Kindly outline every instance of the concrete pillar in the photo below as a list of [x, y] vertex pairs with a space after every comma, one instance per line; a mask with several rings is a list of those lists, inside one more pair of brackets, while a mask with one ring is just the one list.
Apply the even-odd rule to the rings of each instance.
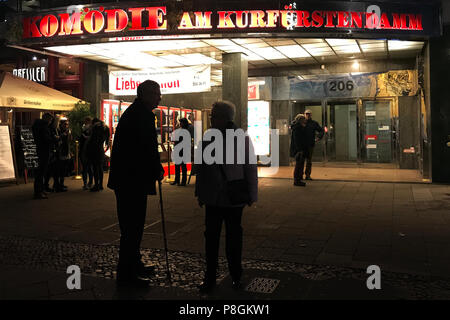
[[233, 102], [236, 106], [235, 124], [244, 130], [247, 130], [248, 118], [247, 120], [248, 97], [248, 63], [243, 53], [229, 53], [222, 55], [222, 99]]
[[432, 182], [445, 183], [450, 183], [450, 115], [448, 87], [448, 75], [450, 72], [450, 65], [448, 62], [448, 54], [450, 50], [450, 25], [444, 25], [443, 36], [438, 38], [432, 38], [429, 42], [429, 70], [430, 84], [429, 97], [431, 113], [431, 149], [432, 157], [431, 161], [432, 165]]
[[109, 84], [108, 77], [108, 67], [106, 64], [89, 61], [84, 64], [83, 83], [83, 98], [85, 101], [90, 103], [91, 111], [98, 116], [100, 116], [100, 108], [101, 104], [102, 94], [108, 93], [108, 88]]

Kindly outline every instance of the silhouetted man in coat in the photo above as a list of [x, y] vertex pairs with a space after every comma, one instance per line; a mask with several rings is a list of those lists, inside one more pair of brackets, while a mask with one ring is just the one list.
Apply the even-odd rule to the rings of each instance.
[[141, 259], [140, 248], [143, 232], [147, 206], [147, 195], [156, 195], [156, 181], [163, 179], [164, 171], [160, 162], [155, 125], [155, 116], [152, 110], [158, 106], [161, 96], [159, 84], [148, 79], [137, 87], [137, 97], [133, 104], [127, 109], [121, 117], [117, 127], [111, 154], [111, 163], [108, 186], [115, 191], [118, 217], [121, 233], [119, 259], [117, 271], [117, 285], [148, 286], [149, 282], [147, 278], [154, 273], [154, 267], [145, 267]]
[[38, 167], [35, 174], [34, 189], [34, 199], [48, 199], [44, 191], [44, 179], [47, 173], [49, 164], [50, 156], [50, 151], [53, 140], [51, 136], [50, 130], [49, 126], [53, 119], [52, 115], [46, 112], [41, 119], [37, 119], [34, 123], [32, 127], [32, 131], [34, 139], [36, 145], [36, 149], [38, 158]]
[[298, 114], [295, 118], [291, 126], [292, 131], [291, 138], [290, 152], [290, 156], [295, 158], [296, 162], [294, 173], [294, 186], [306, 186], [306, 183], [302, 182], [303, 177], [305, 161], [309, 156], [309, 150], [308, 137], [306, 133], [306, 117], [302, 114]]
[[[305, 180], [312, 180], [311, 176], [312, 168], [312, 158], [314, 150], [315, 144], [317, 142], [324, 136], [324, 130], [318, 123], [318, 122], [312, 119], [312, 111], [308, 109], [305, 111], [306, 125], [306, 133], [308, 141], [308, 149], [306, 161]], [[316, 138], [316, 131], [319, 134]]]

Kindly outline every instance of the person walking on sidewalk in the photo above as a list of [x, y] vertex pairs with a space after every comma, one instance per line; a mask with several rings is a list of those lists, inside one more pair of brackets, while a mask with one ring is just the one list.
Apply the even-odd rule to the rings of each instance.
[[140, 249], [146, 214], [148, 195], [156, 195], [156, 181], [162, 181], [164, 174], [164, 170], [160, 162], [155, 124], [155, 116], [152, 110], [157, 107], [161, 99], [161, 94], [159, 84], [150, 80], [146, 80], [137, 87], [137, 99], [122, 115], [117, 126], [111, 154], [111, 160], [108, 187], [114, 190], [116, 198], [117, 212], [121, 233], [118, 265], [117, 270], [117, 285], [128, 285], [140, 287], [149, 285], [148, 277], [154, 275], [154, 268], [150, 266], [145, 266], [141, 259]]
[[87, 151], [88, 161], [92, 164], [94, 176], [94, 187], [89, 190], [92, 192], [97, 192], [103, 190], [103, 165], [104, 161], [105, 153], [104, 145], [107, 144], [107, 150], [109, 147], [109, 130], [107, 126], [102, 121], [97, 118], [95, 118], [92, 123], [92, 130], [91, 135], [86, 143], [87, 143]]
[[[216, 274], [218, 262], [218, 254], [222, 225], [224, 221], [226, 228], [226, 255], [229, 269], [233, 284], [233, 288], [237, 289], [241, 286], [242, 267], [241, 263], [243, 239], [243, 230], [241, 224], [243, 210], [246, 205], [250, 206], [257, 201], [258, 182], [256, 160], [251, 142], [248, 136], [245, 136], [245, 146], [234, 144], [234, 163], [220, 164], [215, 163], [209, 164], [204, 163], [196, 167], [197, 176], [195, 188], [195, 194], [201, 207], [205, 206], [205, 235], [206, 269], [204, 281], [199, 287], [201, 293], [210, 293], [216, 285]], [[223, 163], [225, 163], [227, 142], [225, 133], [227, 129], [238, 130], [234, 123], [235, 107], [231, 102], [221, 101], [213, 104], [211, 115], [211, 124], [212, 128], [220, 130], [224, 139]], [[236, 154], [237, 148], [242, 148], [245, 153], [245, 164], [238, 164]], [[205, 141], [202, 146], [205, 147]]]
[[[306, 123], [306, 131], [308, 142], [308, 152], [307, 156], [306, 161], [305, 180], [312, 180], [311, 176], [312, 168], [312, 158], [314, 150], [315, 143], [322, 139], [324, 135], [324, 130], [318, 123], [318, 122], [312, 119], [312, 111], [308, 109], [305, 111]], [[316, 138], [316, 131], [319, 134]]]
[[307, 159], [309, 150], [308, 143], [306, 128], [306, 117], [302, 114], [298, 114], [291, 125], [291, 133], [290, 156], [294, 157], [296, 162], [294, 172], [294, 186], [306, 186], [306, 183], [302, 181], [304, 169], [305, 159]]
[[36, 149], [38, 158], [38, 167], [35, 172], [34, 189], [34, 199], [48, 199], [44, 190], [44, 179], [47, 173], [49, 164], [50, 152], [52, 140], [49, 127], [54, 117], [49, 113], [45, 113], [41, 119], [36, 119], [32, 127], [32, 131], [34, 139], [36, 145]]
[[[186, 163], [182, 162], [178, 164], [175, 164], [175, 180], [170, 185], [186, 186], [187, 176], [187, 168]], [[188, 119], [184, 118], [179, 119], [180, 127], [182, 129], [188, 130], [188, 131], [191, 135], [191, 142], [193, 137], [191, 132], [193, 132], [192, 128], [191, 130], [192, 125], [190, 125]], [[184, 139], [180, 136], [180, 140], [175, 142], [175, 145], [179, 144]], [[183, 155], [183, 151], [181, 149], [180, 153], [180, 157], [184, 156]], [[182, 172], [181, 180], [181, 184], [180, 181], [180, 168]]]

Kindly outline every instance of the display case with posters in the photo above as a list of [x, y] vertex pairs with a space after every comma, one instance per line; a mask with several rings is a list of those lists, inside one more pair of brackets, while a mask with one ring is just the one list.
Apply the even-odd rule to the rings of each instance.
[[270, 154], [270, 113], [269, 102], [265, 101], [248, 101], [248, 133], [252, 141], [256, 155], [266, 155]]
[[118, 124], [119, 120], [119, 107], [120, 103], [118, 104], [111, 104], [111, 124], [110, 126], [111, 140], [113, 140], [115, 134], [116, 128]]
[[163, 113], [159, 106], [158, 108], [153, 109], [153, 113], [155, 114], [155, 127], [157, 134], [157, 141], [159, 145], [162, 144], [163, 140], [162, 139], [162, 121]]
[[128, 107], [132, 104], [131, 102], [127, 102], [121, 101], [120, 106], [120, 114], [119, 116], [121, 117]]
[[118, 118], [120, 101], [116, 100], [112, 100], [106, 99], [108, 100], [102, 100], [101, 107], [100, 116], [100, 120], [102, 120], [108, 127], [110, 131], [110, 136], [113, 137], [113, 128], [115, 128], [113, 125], [113, 115], [114, 113], [117, 117], [117, 121], [118, 123]]
[[194, 121], [194, 116], [193, 111], [192, 109], [188, 109], [182, 108], [181, 111], [181, 118], [186, 118], [192, 125]]
[[168, 158], [167, 147], [166, 143], [168, 139], [169, 132], [168, 117], [168, 107], [163, 106], [159, 106], [153, 110], [156, 117], [155, 122], [156, 120], [155, 126], [157, 134], [158, 149], [160, 153], [160, 157], [161, 161], [165, 162]]
[[172, 139], [172, 132], [178, 128], [179, 126], [179, 120], [181, 117], [181, 108], [169, 107], [169, 128], [168, 133], [169, 131], [168, 142], [170, 143], [169, 147], [171, 152], [173, 151], [173, 147], [174, 145]]

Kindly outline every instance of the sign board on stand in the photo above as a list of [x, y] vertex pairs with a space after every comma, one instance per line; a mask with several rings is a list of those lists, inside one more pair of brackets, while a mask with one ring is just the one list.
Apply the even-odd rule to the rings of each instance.
[[26, 169], [33, 169], [38, 168], [39, 163], [37, 154], [35, 141], [30, 127], [20, 127], [20, 135], [21, 145], [24, 157], [24, 164]]
[[9, 126], [7, 125], [0, 125], [0, 181], [10, 181], [16, 180], [15, 166], [13, 152], [12, 141]]

